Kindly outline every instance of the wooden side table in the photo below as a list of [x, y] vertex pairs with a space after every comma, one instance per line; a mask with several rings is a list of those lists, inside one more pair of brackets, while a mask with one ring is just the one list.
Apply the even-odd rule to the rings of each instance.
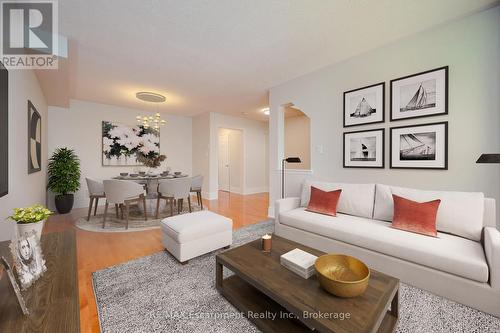
[[[30, 316], [24, 316], [18, 304], [15, 296], [8, 284], [8, 280], [4, 274], [0, 282], [0, 332], [14, 332], [18, 333], [25, 332], [40, 332], [55, 333], [60, 332], [71, 333], [80, 331], [79, 296], [77, 271], [76, 240], [74, 230], [60, 233], [53, 233], [42, 235], [41, 246], [47, 269], [43, 276], [38, 280], [27, 290], [21, 293], [30, 312]], [[12, 264], [12, 256], [8, 246], [10, 242], [0, 242], [0, 256], [4, 256]]]

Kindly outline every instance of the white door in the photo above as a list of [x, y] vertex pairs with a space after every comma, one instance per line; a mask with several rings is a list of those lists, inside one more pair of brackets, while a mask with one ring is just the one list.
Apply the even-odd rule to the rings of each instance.
[[220, 130], [219, 135], [219, 141], [218, 145], [219, 150], [218, 159], [218, 174], [219, 190], [226, 191], [230, 192], [230, 167], [229, 163], [230, 159], [229, 152], [229, 134], [225, 131]]

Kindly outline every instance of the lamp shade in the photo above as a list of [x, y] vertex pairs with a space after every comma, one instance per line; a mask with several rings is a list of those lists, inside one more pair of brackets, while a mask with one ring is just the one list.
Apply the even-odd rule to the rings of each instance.
[[477, 163], [500, 163], [500, 154], [482, 154], [478, 159], [476, 162]]
[[287, 157], [289, 158], [285, 158], [285, 161], [288, 163], [301, 163], [301, 159], [298, 157]]

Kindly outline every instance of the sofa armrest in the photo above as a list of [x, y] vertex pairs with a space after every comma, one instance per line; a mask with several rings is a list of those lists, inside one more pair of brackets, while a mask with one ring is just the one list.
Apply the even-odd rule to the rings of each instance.
[[500, 290], [500, 231], [493, 227], [484, 227], [484, 243], [486, 256], [489, 268], [490, 276], [490, 284], [493, 289]]
[[289, 197], [291, 198], [287, 198], [276, 200], [275, 205], [275, 209], [274, 213], [275, 219], [275, 223], [279, 223], [279, 217], [280, 213], [281, 213], [292, 210], [299, 207], [300, 205], [300, 198], [298, 197]]

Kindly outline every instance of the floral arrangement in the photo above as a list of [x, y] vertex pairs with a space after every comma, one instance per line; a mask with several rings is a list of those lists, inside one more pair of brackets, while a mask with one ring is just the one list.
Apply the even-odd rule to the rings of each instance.
[[40, 204], [36, 204], [30, 207], [22, 208], [14, 208], [14, 214], [8, 217], [10, 219], [15, 221], [20, 224], [24, 224], [40, 222], [40, 221], [44, 220], [54, 213], [49, 210]]
[[123, 157], [128, 158], [134, 156], [137, 161], [149, 167], [159, 167], [161, 161], [165, 160], [165, 156], [160, 154], [159, 141], [159, 137], [158, 133], [155, 129], [149, 128], [139, 125], [131, 127], [112, 123], [107, 121], [103, 121], [103, 152], [108, 159], [114, 157], [119, 158]]

